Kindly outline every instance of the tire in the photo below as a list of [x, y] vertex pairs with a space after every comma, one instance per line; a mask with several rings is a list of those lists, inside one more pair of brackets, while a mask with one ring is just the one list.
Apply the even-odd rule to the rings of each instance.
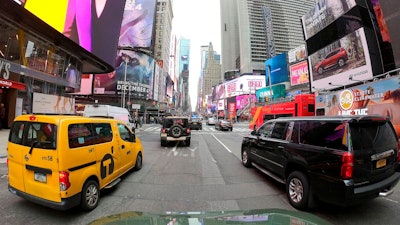
[[167, 146], [167, 142], [165, 141], [161, 141], [161, 146], [163, 147]]
[[169, 131], [171, 136], [177, 138], [181, 136], [183, 132], [183, 130], [182, 126], [178, 125], [175, 125], [171, 126], [171, 127]]
[[309, 198], [311, 195], [310, 191], [310, 187], [308, 179], [304, 173], [297, 171], [295, 171], [291, 173], [290, 174], [286, 181], [286, 191], [289, 202], [293, 207], [300, 210], [304, 210], [308, 208]]
[[230, 131], [233, 131], [233, 128], [229, 128]]
[[86, 211], [90, 211], [96, 208], [98, 205], [100, 198], [100, 193], [99, 186], [97, 182], [93, 180], [89, 180], [87, 181], [86, 181], [83, 187], [81, 194], [81, 206], [82, 210]]
[[323, 73], [323, 69], [324, 68], [320, 67], [318, 69], [318, 74], [322, 74]]
[[338, 61], [338, 65], [339, 67], [343, 67], [345, 64], [345, 63], [344, 59], [340, 58]]
[[246, 167], [249, 168], [251, 167], [251, 161], [249, 157], [249, 150], [248, 146], [243, 146], [242, 148], [242, 152], [241, 156], [242, 160], [242, 164]]
[[143, 160], [141, 152], [139, 152], [136, 159], [135, 168], [134, 166], [134, 171], [137, 171], [141, 169], [142, 167], [142, 160]]

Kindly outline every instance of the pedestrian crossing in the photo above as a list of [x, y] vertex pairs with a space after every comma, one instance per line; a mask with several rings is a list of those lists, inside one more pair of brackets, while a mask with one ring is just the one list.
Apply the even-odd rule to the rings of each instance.
[[[214, 132], [223, 132], [229, 134], [230, 134], [230, 131], [223, 131], [217, 130], [212, 126], [203, 126], [202, 130], [192, 130], [192, 134], [194, 134], [198, 133], [198, 134]], [[161, 128], [162, 127], [157, 126], [154, 126], [150, 127], [144, 127], [136, 129], [136, 133], [143, 132], [155, 133], [159, 133]], [[251, 129], [244, 127], [236, 127], [238, 128], [233, 127], [233, 131], [231, 132], [238, 133], [250, 133], [251, 131]]]

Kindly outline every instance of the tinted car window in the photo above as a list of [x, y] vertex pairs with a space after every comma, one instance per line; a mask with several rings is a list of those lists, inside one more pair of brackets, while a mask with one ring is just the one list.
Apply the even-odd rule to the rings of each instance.
[[300, 122], [296, 122], [300, 124], [300, 142], [304, 144], [314, 145], [316, 146], [332, 148], [344, 150], [347, 150], [347, 147], [343, 143], [343, 137], [345, 130], [346, 124], [339, 121], [326, 122], [316, 121], [304, 121]]
[[353, 148], [356, 150], [361, 150], [375, 148], [375, 149], [388, 147], [393, 146], [397, 146], [397, 138], [390, 124], [385, 121], [381, 122], [375, 122], [367, 121], [369, 122], [350, 123], [350, 131], [352, 142]]
[[111, 125], [108, 123], [97, 123], [93, 124], [94, 131], [96, 132], [95, 139], [95, 143], [101, 143], [110, 142], [112, 139], [112, 132]]
[[93, 139], [92, 131], [91, 128], [91, 124], [70, 124], [68, 128], [69, 147], [72, 148], [80, 147], [94, 144]]
[[182, 118], [167, 118], [164, 123], [165, 123], [164, 127], [169, 128], [174, 125], [179, 125], [183, 127], [188, 127], [188, 119]]
[[271, 137], [273, 138], [282, 139], [284, 140], [286, 137], [286, 133], [287, 123], [285, 122], [277, 122], [274, 127], [273, 130]]
[[273, 129], [274, 124], [272, 123], [266, 123], [260, 127], [258, 131], [258, 134], [263, 137], [270, 137]]

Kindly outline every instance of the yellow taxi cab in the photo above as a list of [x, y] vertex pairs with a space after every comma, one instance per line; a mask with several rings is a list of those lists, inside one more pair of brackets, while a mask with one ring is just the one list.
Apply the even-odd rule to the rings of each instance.
[[9, 191], [21, 197], [41, 205], [60, 210], [65, 210], [79, 205], [83, 210], [90, 211], [97, 207], [100, 197], [100, 190], [113, 187], [121, 181], [121, 176], [131, 170], [138, 170], [142, 168], [143, 150], [141, 142], [124, 122], [115, 119], [83, 117], [78, 116], [42, 115], [22, 115], [15, 118], [9, 134], [7, 156]]

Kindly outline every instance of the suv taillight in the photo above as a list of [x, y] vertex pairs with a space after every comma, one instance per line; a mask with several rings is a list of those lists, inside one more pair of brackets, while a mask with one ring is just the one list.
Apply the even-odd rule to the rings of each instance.
[[61, 191], [66, 191], [70, 186], [71, 185], [69, 181], [69, 173], [64, 171], [63, 171], [59, 173], [60, 190]]
[[351, 179], [353, 175], [353, 167], [354, 157], [353, 153], [346, 152], [342, 154], [342, 159], [341, 174], [340, 174], [342, 179]]

